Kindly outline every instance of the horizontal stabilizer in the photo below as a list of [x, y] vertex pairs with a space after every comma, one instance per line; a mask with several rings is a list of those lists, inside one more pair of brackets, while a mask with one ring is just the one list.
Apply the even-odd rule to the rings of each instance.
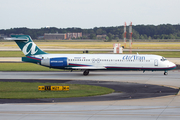
[[20, 38], [4, 38], [4, 40], [7, 40], [12, 41], [10, 40], [15, 41], [28, 41], [28, 39]]

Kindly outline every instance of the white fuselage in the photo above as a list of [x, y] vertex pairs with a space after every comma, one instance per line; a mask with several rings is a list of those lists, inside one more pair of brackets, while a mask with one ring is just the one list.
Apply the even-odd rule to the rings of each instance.
[[41, 55], [35, 55], [34, 57], [38, 58], [43, 60], [44, 59], [56, 58], [67, 57], [68, 66], [64, 67], [64, 69], [86, 69], [93, 70], [100, 69], [119, 70], [161, 70], [163, 71], [172, 69], [176, 67], [176, 66], [174, 63], [170, 62], [161, 56], [155, 55], [146, 55], [140, 54], [142, 55], [136, 54], [45, 54]]

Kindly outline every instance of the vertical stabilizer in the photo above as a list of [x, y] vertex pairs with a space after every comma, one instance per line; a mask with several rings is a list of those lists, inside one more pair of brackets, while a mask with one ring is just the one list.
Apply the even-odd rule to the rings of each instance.
[[32, 40], [30, 36], [28, 35], [11, 35], [13, 41], [14, 40], [15, 41], [23, 53], [27, 56], [35, 55], [44, 54], [48, 54], [43, 51], [38, 47], [37, 46]]

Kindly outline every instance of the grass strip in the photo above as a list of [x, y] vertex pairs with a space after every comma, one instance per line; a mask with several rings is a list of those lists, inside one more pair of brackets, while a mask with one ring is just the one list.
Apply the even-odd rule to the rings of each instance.
[[[34, 41], [39, 48], [47, 48], [70, 49], [108, 49], [112, 48], [114, 43], [120, 43], [123, 47], [124, 43], [123, 42], [119, 42], [115, 41], [111, 42], [107, 42], [92, 40], [87, 42], [86, 39], [83, 43], [83, 40], [79, 41], [70, 40], [72, 41], [67, 40], [65, 41], [60, 40], [58, 41]], [[133, 40], [132, 49], [180, 49], [180, 42], [170, 42], [170, 39], [169, 42], [135, 42], [135, 40]], [[18, 48], [18, 47], [14, 41], [10, 42], [0, 41], [0, 47], [9, 48]], [[127, 48], [129, 48], [129, 44], [127, 42], [126, 47]]]
[[[114, 92], [114, 91], [115, 90], [104, 87], [96, 86], [85, 85], [73, 84], [53, 83], [42, 83], [36, 82], [32, 83], [24, 82], [0, 82], [0, 99], [29, 99], [48, 98], [61, 98], [78, 97], [93, 96], [107, 94]], [[44, 91], [42, 92], [38, 91], [38, 86], [46, 86], [44, 85], [59, 86], [70, 86], [70, 90], [68, 91]]]
[[47, 67], [46, 67], [39, 65], [31, 63], [0, 63], [0, 71], [66, 71], [64, 70], [59, 69], [55, 69]]

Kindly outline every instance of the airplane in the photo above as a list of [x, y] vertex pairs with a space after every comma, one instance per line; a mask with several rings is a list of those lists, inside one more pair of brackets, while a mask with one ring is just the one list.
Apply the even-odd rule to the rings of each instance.
[[119, 71], [132, 70], [136, 70], [145, 72], [146, 71], [164, 71], [164, 75], [168, 75], [168, 70], [176, 69], [176, 65], [163, 57], [158, 55], [128, 54], [50, 54], [43, 51], [34, 43], [29, 35], [11, 35], [11, 37], [9, 38], [5, 38], [5, 40], [12, 40], [16, 42], [19, 47], [26, 57], [22, 57], [22, 61], [24, 62], [28, 62], [37, 64], [51, 68], [62, 69], [67, 69], [72, 71], [75, 70], [84, 70], [83, 75], [86, 75], [85, 76], [89, 74], [89, 71], [100, 70], [115, 70]]

